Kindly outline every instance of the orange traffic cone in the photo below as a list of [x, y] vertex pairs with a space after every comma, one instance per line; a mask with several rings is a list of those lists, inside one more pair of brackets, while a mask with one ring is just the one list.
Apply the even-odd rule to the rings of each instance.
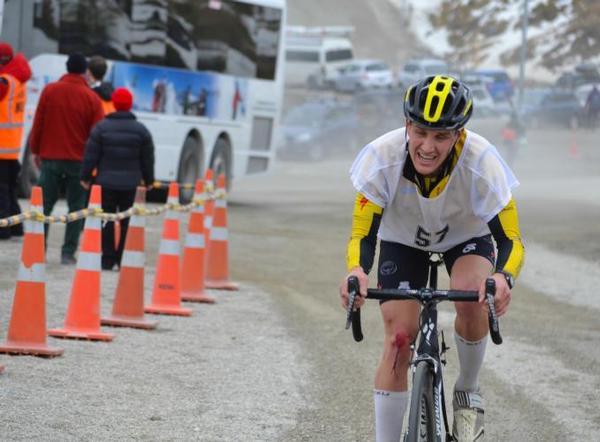
[[225, 188], [225, 174], [220, 174], [217, 180], [217, 194], [214, 203], [214, 213], [209, 234], [208, 249], [206, 287], [215, 289], [234, 290], [239, 290], [238, 284], [229, 281], [228, 262], [228, 241], [227, 218], [227, 208]]
[[[112, 315], [101, 319], [101, 324], [111, 326], [120, 326], [144, 329], [155, 329], [158, 323], [144, 319], [144, 276], [145, 254], [145, 217], [137, 215], [132, 215], [129, 222], [121, 263], [119, 278], [112, 310]], [[146, 189], [138, 186], [135, 197], [135, 206], [143, 206], [145, 202]]]
[[[115, 335], [109, 333], [105, 333], [100, 330], [100, 302], [101, 258], [101, 219], [90, 215], [85, 220], [82, 241], [77, 259], [75, 275], [71, 292], [70, 302], [67, 311], [64, 328], [48, 330], [51, 337], [68, 338], [107, 341], [111, 341]], [[91, 192], [88, 209], [97, 209], [101, 208], [101, 187], [93, 184]]]
[[[155, 279], [154, 284], [151, 304], [145, 307], [144, 312], [154, 314], [161, 314], [185, 316], [189, 316], [193, 313], [191, 309], [181, 307], [180, 254], [179, 229], [179, 214], [174, 210], [168, 209], [164, 220]], [[178, 204], [179, 200], [178, 184], [172, 182], [169, 186], [168, 198], [167, 202], [171, 204]]]
[[208, 168], [205, 174], [205, 188], [207, 196], [204, 205], [204, 223], [206, 243], [208, 245], [209, 233], [212, 226], [212, 221], [214, 210], [214, 200], [213, 196], [214, 192], [213, 172], [212, 169]]
[[[23, 354], [51, 357], [62, 355], [63, 349], [48, 347], [46, 343], [46, 333], [45, 267], [44, 226], [43, 222], [28, 219], [25, 223], [25, 231], [20, 265], [17, 280], [11, 318], [8, 331], [7, 340], [0, 348], [0, 353]], [[41, 188], [36, 186], [32, 188], [30, 209], [43, 214], [42, 192]]]
[[194, 195], [194, 200], [199, 204], [192, 209], [189, 220], [188, 229], [184, 244], [184, 249], [182, 263], [181, 288], [181, 297], [183, 301], [209, 303], [214, 303], [215, 299], [209, 296], [205, 292], [205, 245], [204, 212], [204, 184], [202, 180], [197, 180]]

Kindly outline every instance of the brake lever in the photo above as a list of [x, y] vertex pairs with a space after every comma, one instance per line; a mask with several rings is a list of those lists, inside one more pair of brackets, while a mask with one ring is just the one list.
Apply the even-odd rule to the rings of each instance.
[[348, 304], [346, 321], [345, 330], [349, 329], [352, 323], [352, 312], [353, 314], [355, 300], [359, 290], [359, 284], [357, 276], [350, 276], [347, 281], [348, 291]]
[[350, 276], [348, 279], [348, 290], [349, 298], [346, 325], [347, 330], [352, 324], [352, 331], [354, 339], [357, 342], [362, 341], [363, 337], [361, 325], [360, 309], [353, 310], [357, 295], [359, 297], [359, 282], [357, 276]]
[[496, 345], [500, 345], [503, 341], [500, 332], [499, 327], [499, 323], [498, 318], [495, 307], [494, 298], [496, 290], [496, 286], [494, 278], [488, 278], [486, 281], [486, 300], [488, 307], [488, 318], [490, 333], [492, 340]]

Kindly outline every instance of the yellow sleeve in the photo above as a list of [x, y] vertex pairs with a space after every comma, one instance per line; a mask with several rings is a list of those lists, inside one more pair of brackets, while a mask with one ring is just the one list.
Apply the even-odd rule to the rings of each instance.
[[377, 239], [377, 233], [383, 212], [383, 208], [375, 204], [359, 193], [357, 193], [354, 206], [353, 213], [351, 236], [348, 244], [347, 253], [347, 265], [348, 271], [357, 266], [362, 267], [365, 272], [369, 272], [373, 264]]
[[496, 272], [508, 272], [516, 279], [520, 272], [524, 261], [525, 251], [519, 228], [517, 207], [514, 199], [511, 199], [507, 205], [488, 223], [489, 228], [497, 244], [498, 254], [496, 265]]

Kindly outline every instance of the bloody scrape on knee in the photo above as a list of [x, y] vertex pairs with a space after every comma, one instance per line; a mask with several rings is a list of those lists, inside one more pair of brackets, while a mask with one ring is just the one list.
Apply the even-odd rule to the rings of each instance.
[[394, 363], [392, 369], [392, 373], [396, 373], [396, 371], [399, 365], [399, 361], [401, 353], [405, 348], [407, 348], [410, 342], [410, 337], [404, 329], [398, 329], [396, 333], [394, 338], [393, 345], [395, 349]]
[[409, 345], [410, 341], [410, 337], [406, 332], [404, 329], [399, 329], [396, 333], [394, 340], [394, 345], [398, 351], [402, 350], [405, 346]]

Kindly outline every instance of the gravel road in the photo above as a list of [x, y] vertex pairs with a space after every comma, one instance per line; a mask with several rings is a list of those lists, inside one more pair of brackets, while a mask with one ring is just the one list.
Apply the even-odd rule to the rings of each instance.
[[[113, 329], [117, 338], [110, 343], [49, 339], [49, 344], [66, 349], [63, 357], [52, 359], [0, 356], [6, 370], [0, 377], [0, 429], [3, 440], [189, 440], [218, 441], [373, 441], [372, 380], [382, 336], [377, 306], [367, 306], [364, 316], [365, 341], [357, 345], [343, 329], [344, 315], [338, 305], [336, 290], [344, 271], [345, 244], [349, 231], [353, 194], [346, 172], [351, 160], [349, 156], [318, 163], [280, 163], [271, 175], [246, 181], [232, 192], [230, 203], [231, 274], [242, 286], [239, 292], [212, 292], [218, 302], [214, 305], [195, 305], [192, 318], [160, 317], [157, 331]], [[506, 342], [500, 348], [490, 345], [482, 378], [486, 400], [487, 440], [552, 441], [592, 441], [600, 432], [600, 396], [598, 300], [591, 289], [597, 287], [600, 269], [598, 175], [600, 156], [592, 133], [580, 132], [578, 157], [569, 156], [570, 133], [556, 129], [530, 133], [530, 145], [521, 153], [515, 169], [522, 183], [516, 194], [529, 255], [509, 313], [501, 323]], [[60, 327], [64, 320], [74, 268], [57, 264], [63, 227], [57, 225], [51, 233], [47, 270], [47, 327]], [[21, 242], [13, 239], [0, 245], [0, 341], [6, 338]], [[161, 219], [150, 219], [147, 231], [147, 302], [149, 298]], [[109, 313], [118, 274], [102, 272], [102, 312]], [[448, 383], [455, 377], [457, 361], [451, 349], [446, 370]], [[453, 315], [444, 307], [439, 321], [450, 334]], [[472, 122], [494, 137], [494, 122]]]

